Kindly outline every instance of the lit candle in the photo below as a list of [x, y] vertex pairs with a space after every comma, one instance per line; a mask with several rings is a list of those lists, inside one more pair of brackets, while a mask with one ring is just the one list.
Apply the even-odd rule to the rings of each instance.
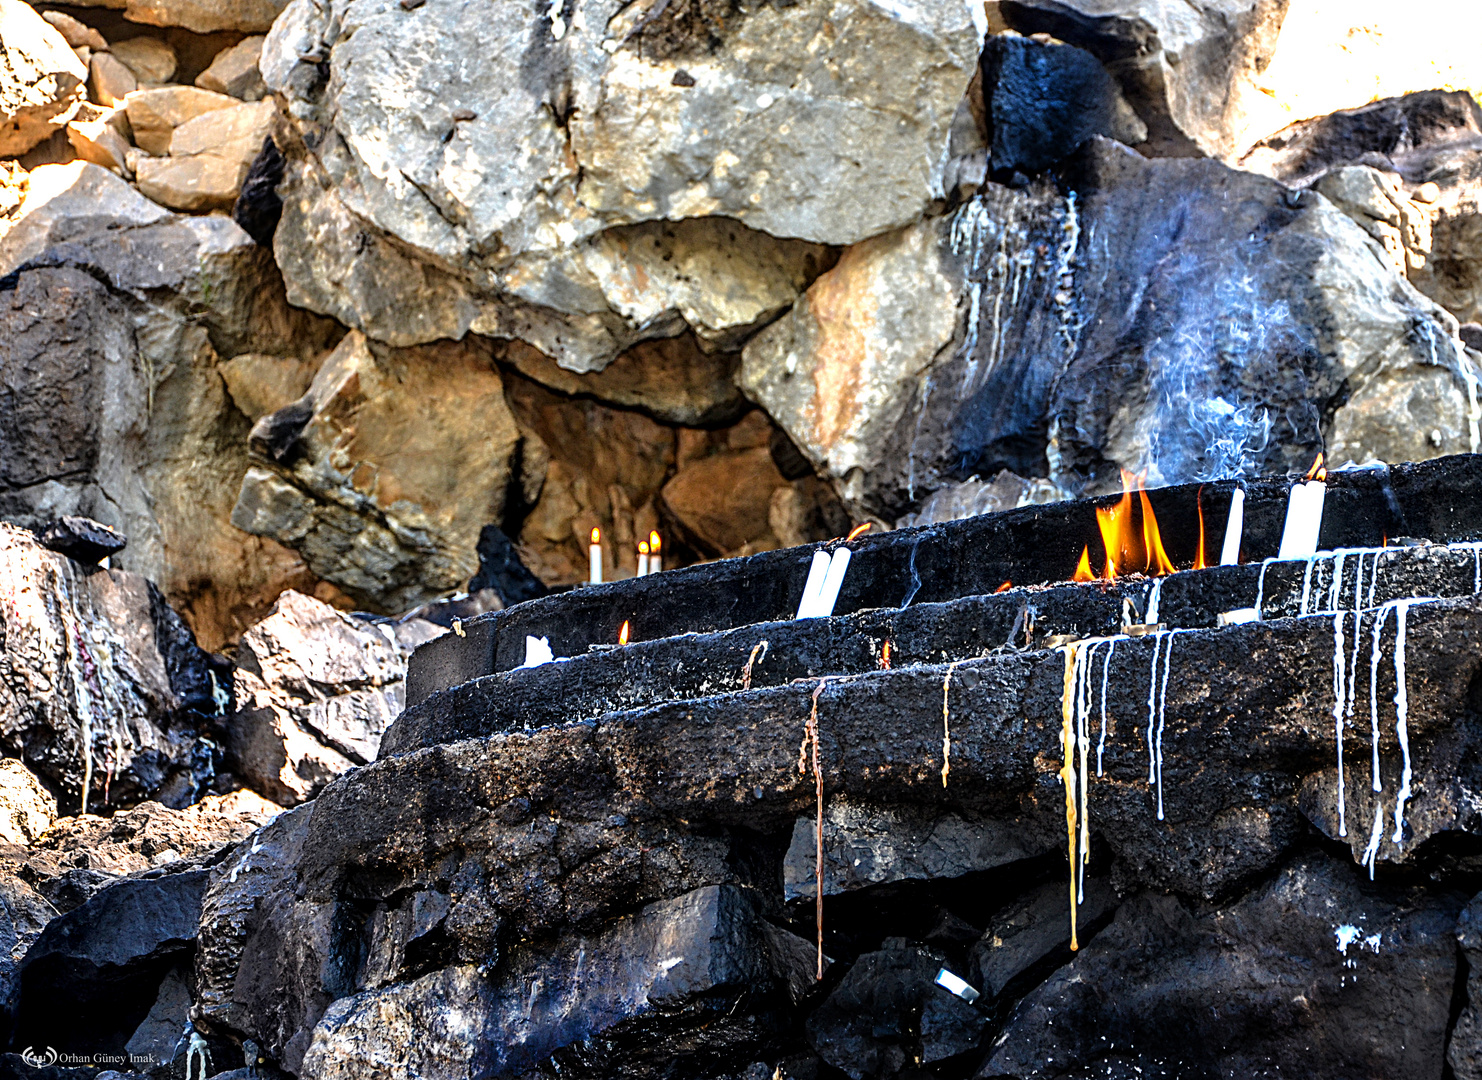
[[638, 553], [637, 560], [637, 572], [636, 576], [640, 577], [645, 576], [650, 572], [649, 565], [649, 556], [650, 546], [647, 541], [640, 541], [637, 546]]
[[1237, 486], [1232, 494], [1229, 515], [1221, 554], [1220, 565], [1237, 565], [1243, 533], [1243, 516], [1245, 493], [1243, 487]]
[[650, 531], [649, 546], [650, 555], [648, 567], [648, 574], [658, 573], [662, 568], [661, 552], [662, 542], [659, 534], [655, 531]]
[[818, 598], [822, 591], [831, 562], [829, 555], [824, 550], [819, 550], [814, 553], [807, 578], [795, 617], [800, 619], [816, 617], [814, 611], [817, 605]]
[[1278, 555], [1279, 559], [1300, 559], [1310, 557], [1315, 554], [1318, 546], [1326, 492], [1325, 478], [1326, 472], [1322, 465], [1322, 455], [1319, 454], [1305, 481], [1294, 485], [1289, 495], [1288, 509]]
[[590, 571], [589, 582], [595, 584], [602, 582], [602, 551], [600, 543], [600, 529], [595, 527], [591, 530], [589, 552]]

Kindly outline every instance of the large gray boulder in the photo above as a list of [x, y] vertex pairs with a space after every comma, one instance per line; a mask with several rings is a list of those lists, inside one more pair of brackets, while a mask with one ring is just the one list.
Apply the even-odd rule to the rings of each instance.
[[3, 583], [5, 636], [0, 641], [0, 735], [6, 754], [21, 757], [32, 770], [49, 780], [72, 806], [127, 805], [147, 796], [179, 807], [197, 798], [212, 775], [212, 753], [202, 740], [209, 718], [224, 711], [230, 695], [184, 625], [145, 578], [122, 570], [89, 570], [42, 547], [25, 531], [0, 524], [0, 579]]
[[393, 344], [406, 345], [472, 332], [525, 339], [572, 370], [599, 369], [634, 340], [674, 334], [687, 325], [708, 341], [731, 341], [784, 309], [819, 269], [820, 244], [847, 244], [909, 223], [939, 197], [949, 128], [976, 66], [984, 25], [969, 3], [882, 5], [823, 0], [791, 4], [596, 4], [531, 13], [519, 5], [430, 4], [407, 7], [356, 0], [295, 0], [269, 33], [260, 62], [265, 83], [284, 97], [300, 140], [292, 145], [276, 248], [294, 300]]
[[80, 161], [32, 169], [18, 214], [0, 239], [0, 381], [8, 390], [0, 419], [0, 519], [39, 529], [62, 515], [81, 514], [120, 530], [130, 541], [112, 564], [148, 576], [189, 619], [207, 648], [218, 649], [258, 619], [285, 585], [313, 589], [315, 582], [297, 555], [274, 541], [245, 535], [229, 522], [247, 464], [248, 418], [236, 408], [221, 374], [222, 360], [248, 353], [276, 357], [284, 367], [317, 360], [337, 332], [327, 321], [288, 307], [273, 259], [228, 218], [179, 216], [155, 204], [104, 168]]
[[859, 512], [894, 521], [939, 489], [1007, 467], [1021, 476], [1046, 476], [1068, 491], [1116, 489], [1122, 467], [1160, 483], [1305, 468], [1324, 445], [1335, 463], [1416, 460], [1477, 448], [1476, 369], [1458, 340], [1455, 320], [1404, 280], [1383, 248], [1327, 199], [1209, 161], [1153, 160], [1098, 137], [1064, 170], [1063, 189], [989, 187], [961, 210], [855, 246], [783, 317], [746, 346], [740, 382]]

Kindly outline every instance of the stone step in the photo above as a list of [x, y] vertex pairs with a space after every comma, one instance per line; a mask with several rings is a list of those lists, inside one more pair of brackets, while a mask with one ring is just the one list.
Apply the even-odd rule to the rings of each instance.
[[[1335, 772], [1343, 733], [1348, 841], [1373, 844], [1380, 861], [1404, 860], [1470, 806], [1443, 751], [1446, 741], [1470, 730], [1472, 689], [1482, 668], [1482, 599], [1467, 597], [1370, 612], [1358, 626], [1361, 662], [1347, 662], [1355, 631], [1338, 638], [1331, 618], [1281, 618], [1219, 629], [1164, 632], [1093, 646], [1001, 653], [955, 665], [918, 665], [614, 712], [589, 722], [463, 740], [386, 758], [339, 777], [317, 800], [281, 817], [224, 864], [204, 900], [198, 976], [213, 1015], [232, 1016], [274, 1057], [308, 1046], [325, 1004], [322, 996], [283, 998], [276, 981], [257, 973], [299, 971], [303, 957], [353, 956], [334, 972], [337, 1018], [373, 1016], [382, 988], [482, 963], [502, 941], [539, 944], [716, 884], [750, 889], [764, 912], [784, 914], [783, 883], [794, 897], [809, 892], [808, 831], [827, 813], [826, 861], [852, 863], [870, 852], [852, 844], [851, 823], [883, 807], [908, 823], [892, 838], [899, 856], [872, 881], [913, 874], [939, 836], [924, 826], [951, 819], [1015, 840], [1013, 858], [1071, 850], [1066, 787], [1087, 819], [1091, 850], [1115, 860], [1120, 890], [1168, 890], [1211, 900], [1278, 867], [1293, 845], [1336, 810], [1337, 790], [1323, 779]], [[1003, 857], [991, 844], [954, 846], [961, 858], [941, 873], [959, 877]], [[1371, 792], [1370, 700], [1375, 701], [1383, 791]], [[1339, 726], [1333, 716], [1352, 691], [1358, 710]], [[792, 926], [811, 934], [811, 902]], [[258, 903], [270, 883], [274, 903]]]
[[[816, 545], [701, 565], [582, 589], [532, 601], [460, 624], [459, 631], [420, 648], [411, 661], [407, 685], [407, 704], [415, 705], [437, 691], [522, 664], [526, 635], [547, 638], [555, 655], [576, 655], [594, 644], [616, 643], [621, 624], [628, 621], [634, 642], [792, 619]], [[994, 593], [1004, 582], [1020, 585], [1068, 580], [1085, 546], [1100, 551], [1094, 510], [1117, 501], [1111, 496], [1020, 509], [924, 527], [864, 536], [851, 543], [852, 561], [835, 610], [841, 614]], [[1414, 536], [1442, 543], [1482, 539], [1482, 456], [1457, 455], [1422, 463], [1330, 474], [1320, 548], [1378, 547], [1386, 537]], [[1208, 553], [1217, 558], [1234, 483], [1224, 482], [1157, 489], [1148, 493], [1174, 563], [1190, 566], [1197, 549], [1201, 505]], [[1243, 554], [1248, 562], [1277, 554], [1291, 480], [1247, 481]]]
[[715, 633], [683, 635], [621, 646], [600, 646], [567, 660], [487, 675], [437, 693], [403, 713], [384, 734], [378, 756], [384, 757], [443, 742], [590, 719], [605, 713], [822, 677], [860, 674], [885, 667], [888, 642], [890, 667], [944, 663], [985, 656], [995, 650], [1036, 648], [1057, 640], [1112, 636], [1141, 627], [1156, 595], [1157, 623], [1172, 629], [1215, 628], [1220, 613], [1254, 606], [1259, 592], [1265, 618], [1331, 610], [1366, 608], [1411, 596], [1460, 597], [1482, 592], [1482, 546], [1451, 546], [1432, 545], [1369, 549], [1306, 560], [1185, 571], [1160, 579], [1141, 578], [1005, 592], [893, 609], [876, 609], [834, 618], [763, 623]]

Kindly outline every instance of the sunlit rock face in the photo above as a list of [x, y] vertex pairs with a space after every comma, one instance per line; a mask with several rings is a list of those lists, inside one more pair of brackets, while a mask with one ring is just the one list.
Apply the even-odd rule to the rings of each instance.
[[285, 96], [301, 144], [293, 146], [276, 249], [294, 299], [396, 345], [475, 333], [525, 339], [572, 370], [599, 369], [632, 341], [693, 328], [704, 341], [733, 342], [786, 307], [823, 267], [824, 245], [850, 244], [909, 223], [940, 197], [949, 125], [975, 70], [982, 30], [966, 3], [888, 5], [852, 0], [812, 0], [789, 6], [695, 0], [673, 4], [569, 3], [533, 17], [523, 4], [426, 4], [412, 10], [359, 0], [291, 4], [269, 36], [260, 62], [267, 85]]
[[893, 521], [942, 486], [1007, 467], [1022, 476], [1046, 476], [1068, 490], [1107, 490], [1122, 467], [1167, 482], [1304, 468], [1325, 444], [1334, 461], [1416, 460], [1475, 447], [1473, 369], [1455, 336], [1456, 322], [1402, 279], [1380, 246], [1328, 201], [1210, 161], [1148, 161], [1106, 140], [1096, 140], [1062, 176], [1063, 190], [990, 188], [956, 213], [850, 249], [786, 316], [747, 346], [741, 381], [857, 509]]

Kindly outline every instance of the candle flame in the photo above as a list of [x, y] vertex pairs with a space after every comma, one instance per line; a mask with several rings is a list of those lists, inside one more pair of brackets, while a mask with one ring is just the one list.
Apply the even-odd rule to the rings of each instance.
[[995, 594], [1004, 592], [1012, 587], [1012, 581], [1005, 581], [995, 590]]
[[864, 522], [854, 528], [845, 539], [846, 542], [852, 541], [872, 527], [872, 522]]
[[590, 537], [590, 543], [597, 546], [600, 542], [600, 528], [595, 527], [591, 530]]
[[618, 644], [621, 646], [628, 644], [630, 631], [630, 622], [625, 620], [620, 629], [618, 637]]
[[645, 541], [640, 541], [638, 544], [638, 553], [641, 555], [647, 555], [650, 550], [650, 545]]
[[655, 531], [651, 531], [649, 535], [649, 549], [652, 554], [660, 554], [662, 545], [660, 535]]
[[1209, 565], [1206, 557], [1205, 534], [1205, 525], [1202, 510], [1202, 497], [1203, 485], [1196, 492], [1196, 504], [1198, 515], [1199, 530], [1198, 548], [1193, 569], [1204, 569]]
[[1089, 557], [1089, 547], [1083, 547], [1083, 551], [1073, 576], [1072, 580], [1076, 582], [1087, 582], [1095, 580], [1095, 576], [1091, 569]]
[[1325, 456], [1323, 452], [1319, 452], [1313, 462], [1306, 474], [1304, 479], [1308, 481], [1325, 481], [1327, 473], [1324, 463]]
[[889, 640], [886, 640], [883, 645], [881, 654], [880, 667], [885, 670], [889, 669], [891, 665], [891, 644]]
[[[1156, 577], [1172, 573], [1174, 569], [1162, 542], [1159, 527], [1144, 486], [1146, 473], [1133, 474], [1124, 469], [1121, 473], [1123, 492], [1117, 503], [1096, 510], [1097, 523], [1106, 556], [1103, 578], [1113, 581], [1120, 574], [1143, 572]], [[1076, 576], [1073, 580], [1088, 580]]]

